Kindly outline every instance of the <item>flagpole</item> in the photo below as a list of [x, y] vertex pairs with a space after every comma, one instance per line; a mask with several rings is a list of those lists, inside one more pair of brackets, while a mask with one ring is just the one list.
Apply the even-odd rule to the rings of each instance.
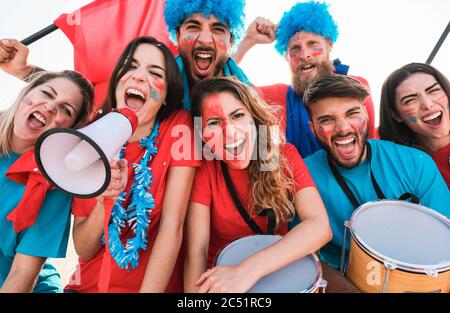
[[442, 34], [436, 45], [428, 58], [426, 62], [427, 64], [431, 64], [432, 61], [443, 43], [447, 36], [450, 31], [450, 21]]
[[58, 26], [54, 25], [56, 24], [52, 24], [48, 26], [33, 34], [22, 40], [21, 41], [22, 44], [27, 45], [28, 45], [40, 39], [58, 29]]

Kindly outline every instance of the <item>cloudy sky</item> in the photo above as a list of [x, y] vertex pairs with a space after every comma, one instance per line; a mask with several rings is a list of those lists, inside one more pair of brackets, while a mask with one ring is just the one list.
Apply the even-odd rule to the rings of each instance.
[[[379, 95], [382, 82], [389, 73], [400, 66], [413, 61], [425, 62], [450, 19], [450, 0], [329, 0], [330, 10], [334, 16], [340, 31], [340, 35], [333, 49], [332, 58], [339, 58], [343, 63], [351, 65], [349, 73], [365, 77], [370, 82], [376, 109], [378, 108]], [[91, 1], [88, 0], [72, 0], [68, 1], [54, 0], [16, 0], [12, 1], [3, 1], [0, 13], [0, 38], [15, 38], [22, 39], [51, 23], [59, 14], [72, 11]], [[289, 70], [283, 58], [278, 56], [272, 45], [254, 47], [241, 64], [243, 68], [253, 83], [257, 85], [263, 85], [281, 82], [290, 83]], [[30, 62], [47, 69], [58, 70], [73, 67], [73, 55], [70, 43], [61, 31], [57, 31], [31, 45]], [[247, 0], [247, 26], [256, 16], [263, 16], [277, 23], [284, 12], [297, 2], [292, 0]], [[0, 109], [7, 108], [23, 86], [21, 82], [0, 72]], [[445, 75], [450, 76], [450, 36], [441, 48], [432, 64], [441, 70]]]

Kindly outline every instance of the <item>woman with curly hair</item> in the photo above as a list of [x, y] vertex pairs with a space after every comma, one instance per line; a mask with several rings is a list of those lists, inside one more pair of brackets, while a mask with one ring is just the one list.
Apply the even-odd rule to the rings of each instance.
[[[232, 78], [212, 78], [203, 80], [194, 87], [192, 99], [193, 117], [202, 117], [201, 130], [202, 140], [205, 144], [204, 152], [205, 158], [196, 176], [191, 196], [187, 219], [187, 250], [185, 262], [185, 291], [190, 292], [246, 292], [261, 278], [317, 250], [331, 239], [331, 232], [323, 203], [312, 179], [303, 161], [294, 146], [285, 143], [279, 132], [274, 131], [277, 121], [267, 105], [263, 103], [255, 92], [244, 84]], [[228, 173], [242, 206], [262, 231], [266, 231], [269, 218], [261, 214], [272, 210], [275, 218], [274, 233], [285, 235], [279, 242], [257, 253], [235, 266], [218, 266], [211, 270], [205, 271], [213, 266], [213, 260], [218, 251], [227, 244], [241, 237], [254, 234], [244, 218], [240, 214], [227, 190], [227, 185], [223, 177]], [[303, 221], [288, 232], [287, 223], [297, 213]], [[255, 150], [261, 145], [266, 147], [262, 150]], [[208, 151], [213, 154], [208, 158]]]

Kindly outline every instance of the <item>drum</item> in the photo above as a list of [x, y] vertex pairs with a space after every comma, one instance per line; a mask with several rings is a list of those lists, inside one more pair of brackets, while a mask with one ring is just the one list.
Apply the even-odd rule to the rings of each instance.
[[[257, 282], [248, 292], [251, 293], [312, 293], [317, 292], [321, 289], [324, 290], [327, 282], [322, 279], [322, 271], [319, 259], [315, 254], [311, 254], [288, 265], [283, 268], [264, 277]], [[215, 265], [235, 265], [241, 263], [243, 260], [259, 251], [268, 247], [275, 243], [283, 237], [272, 235], [255, 235], [242, 238], [232, 242], [223, 248], [216, 257]]]
[[359, 207], [352, 215], [350, 222], [345, 224], [351, 231], [350, 250], [347, 275], [354, 285], [364, 292], [441, 292], [448, 293], [450, 289], [450, 223], [449, 219], [433, 210], [423, 206], [403, 201], [393, 201], [384, 200], [375, 202], [369, 202]]

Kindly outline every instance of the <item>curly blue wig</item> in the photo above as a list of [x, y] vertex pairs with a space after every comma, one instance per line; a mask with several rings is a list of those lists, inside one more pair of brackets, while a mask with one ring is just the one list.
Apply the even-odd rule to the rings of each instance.
[[210, 15], [214, 15], [221, 23], [225, 23], [229, 28], [235, 40], [239, 39], [243, 31], [244, 27], [245, 13], [244, 14], [245, 0], [166, 0], [166, 3], [164, 11], [165, 20], [172, 40], [176, 40], [176, 31], [186, 18], [194, 14], [199, 13], [209, 18]]
[[294, 34], [300, 31], [315, 33], [329, 39], [334, 43], [338, 36], [338, 30], [336, 24], [328, 10], [328, 4], [310, 1], [308, 2], [298, 3], [292, 7], [289, 11], [285, 12], [279, 23], [279, 26], [277, 32], [277, 41], [275, 45], [275, 48], [279, 54], [284, 55], [287, 50], [289, 40]]

